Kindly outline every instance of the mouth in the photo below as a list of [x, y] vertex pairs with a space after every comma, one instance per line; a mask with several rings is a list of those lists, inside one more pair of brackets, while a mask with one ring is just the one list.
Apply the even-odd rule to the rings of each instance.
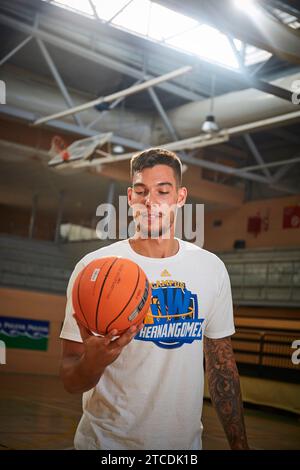
[[147, 214], [143, 214], [142, 217], [144, 219], [148, 219], [146, 220], [152, 221], [156, 220], [162, 217], [162, 214], [157, 214], [149, 213], [145, 213]]

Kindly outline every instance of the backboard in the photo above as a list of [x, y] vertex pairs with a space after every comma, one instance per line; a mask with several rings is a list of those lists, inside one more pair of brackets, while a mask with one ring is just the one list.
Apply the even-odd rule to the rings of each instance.
[[[78, 166], [75, 162], [80, 162], [92, 159], [98, 148], [99, 150], [104, 144], [109, 143], [113, 133], [104, 133], [75, 141], [71, 145], [67, 146], [62, 138], [56, 135], [52, 140], [49, 154], [51, 158], [48, 163], [48, 166], [53, 167], [67, 167], [67, 166], [76, 168]], [[97, 153], [102, 152], [98, 150]]]

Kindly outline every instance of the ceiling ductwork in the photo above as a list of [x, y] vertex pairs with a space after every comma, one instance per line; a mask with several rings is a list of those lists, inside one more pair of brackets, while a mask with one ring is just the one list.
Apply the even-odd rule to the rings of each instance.
[[[299, 111], [299, 107], [287, 101], [254, 89], [246, 89], [241, 91], [233, 92], [216, 97], [214, 101], [214, 114], [220, 127], [225, 129], [247, 123], [253, 122], [291, 112]], [[66, 109], [66, 104], [55, 84], [29, 73], [6, 66], [3, 71], [2, 77], [8, 85], [7, 90], [7, 105], [33, 113], [37, 118]], [[149, 145], [160, 145], [170, 141], [170, 135], [161, 118], [154, 118], [152, 113], [138, 113], [121, 108], [110, 110], [94, 128], [100, 132], [112, 132], [119, 136]], [[201, 131], [201, 126], [210, 109], [210, 99], [205, 99], [180, 106], [168, 112], [168, 117], [178, 136], [182, 139], [199, 135]], [[290, 90], [293, 82], [300, 79], [300, 74], [293, 74], [276, 80], [273, 83], [283, 88]], [[83, 124], [87, 126], [101, 115], [94, 108], [80, 113]], [[75, 105], [79, 105], [87, 102], [92, 97], [76, 92], [69, 92]], [[63, 119], [66, 123], [74, 124], [73, 116], [69, 116]]]
[[[67, 109], [67, 106], [62, 95], [55, 84], [47, 80], [28, 72], [7, 65], [2, 71], [1, 78], [8, 84], [7, 89], [7, 104], [11, 107], [32, 113], [38, 118]], [[117, 135], [121, 135], [126, 138], [144, 142], [150, 142], [151, 138], [151, 117], [143, 113], [132, 112], [123, 108], [113, 109], [106, 113], [98, 124], [96, 122], [94, 128], [100, 132], [112, 132]], [[84, 126], [87, 126], [101, 116], [97, 109], [90, 109], [80, 113], [80, 117]], [[74, 105], [81, 105], [94, 98], [85, 94], [69, 90]], [[71, 124], [75, 124], [73, 116], [67, 116], [64, 121]]]
[[[253, 122], [291, 112], [299, 111], [299, 106], [293, 104], [287, 101], [255, 89], [244, 89], [246, 90], [228, 93], [214, 98], [214, 114], [218, 123], [221, 128], [228, 128], [251, 122]], [[209, 112], [211, 99], [192, 102], [175, 108], [168, 113], [169, 119], [176, 132], [181, 139], [199, 135], [202, 123]], [[161, 119], [157, 117], [154, 130], [152, 134], [152, 144], [157, 145], [170, 141], [170, 136]], [[300, 73], [296, 73], [276, 80], [271, 83], [288, 90], [292, 90], [292, 85], [296, 80], [300, 80]]]

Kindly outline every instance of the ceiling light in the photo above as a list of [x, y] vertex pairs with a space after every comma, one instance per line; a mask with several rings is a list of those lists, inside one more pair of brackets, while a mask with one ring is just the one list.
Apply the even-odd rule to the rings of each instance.
[[220, 130], [218, 124], [216, 123], [214, 115], [207, 115], [205, 120], [203, 124], [202, 125], [201, 129], [204, 133], [208, 133], [208, 134], [217, 132]]
[[216, 122], [214, 114], [214, 104], [215, 86], [215, 82], [216, 78], [214, 73], [212, 76], [211, 83], [211, 92], [210, 107], [209, 114], [207, 115], [205, 120], [201, 127], [201, 130], [205, 133], [209, 134], [218, 132], [220, 129], [217, 123]]
[[114, 145], [112, 149], [113, 153], [116, 154], [121, 154], [125, 152], [125, 150], [123, 146], [121, 145], [117, 145], [119, 144], [115, 145]]

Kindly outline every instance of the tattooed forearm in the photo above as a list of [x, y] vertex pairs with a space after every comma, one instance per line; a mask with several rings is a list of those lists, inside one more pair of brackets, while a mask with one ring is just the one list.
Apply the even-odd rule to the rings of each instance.
[[206, 372], [211, 399], [216, 410], [225, 432], [231, 449], [248, 449], [248, 446], [244, 422], [242, 401], [240, 387], [239, 376], [233, 352], [230, 338], [214, 339], [204, 338], [204, 345]]

